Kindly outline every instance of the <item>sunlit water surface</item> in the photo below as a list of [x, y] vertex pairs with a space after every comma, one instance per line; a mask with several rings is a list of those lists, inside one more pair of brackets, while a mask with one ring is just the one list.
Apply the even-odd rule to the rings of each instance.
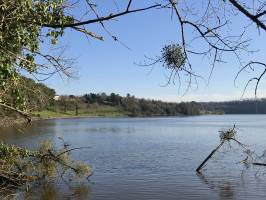
[[57, 138], [61, 137], [73, 147], [88, 146], [92, 148], [77, 151], [72, 154], [73, 158], [83, 160], [92, 166], [94, 174], [89, 181], [82, 181], [82, 183], [73, 182], [69, 185], [62, 182], [50, 183], [44, 186], [32, 188], [28, 193], [20, 195], [20, 199], [78, 199], [101, 200], [144, 200], [201, 199], [266, 199], [266, 168], [251, 166], [248, 170], [239, 162], [246, 157], [240, 148], [232, 142], [231, 146], [226, 144], [208, 163], [203, 172], [203, 176], [198, 176], [194, 171], [201, 162], [219, 143], [219, 136], [218, 131], [222, 128], [229, 128], [236, 124], [238, 131], [237, 138], [259, 154], [266, 148], [266, 115], [227, 115], [211, 116], [160, 118], [97, 118], [57, 119], [34, 122], [30, 127], [19, 129], [8, 129], [0, 131], [0, 140], [32, 148], [36, 147], [40, 141], [51, 140], [56, 146], [62, 142]]

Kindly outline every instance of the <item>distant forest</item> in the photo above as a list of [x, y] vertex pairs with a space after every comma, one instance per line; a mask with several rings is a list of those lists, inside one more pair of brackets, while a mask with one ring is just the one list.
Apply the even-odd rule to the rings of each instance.
[[264, 98], [260, 99], [250, 99], [238, 101], [217, 102], [209, 102], [199, 103], [202, 105], [203, 109], [207, 110], [211, 112], [221, 113], [228, 114], [266, 114], [266, 99]]
[[142, 98], [137, 98], [129, 94], [125, 97], [112, 93], [109, 95], [102, 93], [94, 94], [96, 93], [90, 93], [79, 97], [71, 95], [69, 96], [61, 96], [59, 101], [56, 102], [56, 106], [62, 110], [66, 106], [71, 109], [74, 109], [75, 104], [71, 103], [75, 101], [80, 108], [97, 106], [98, 105], [105, 105], [114, 106], [119, 108], [128, 113], [129, 116], [165, 116], [188, 115], [213, 114], [266, 114], [266, 99], [250, 99], [238, 101], [214, 102], [190, 102], [172, 103], [155, 100], [144, 99]]
[[[190, 102], [172, 103], [149, 99], [137, 98], [132, 95], [128, 94], [124, 97], [114, 93], [109, 94], [103, 93], [89, 93], [81, 96], [67, 95], [55, 96], [55, 91], [43, 84], [37, 83], [31, 79], [23, 77], [24, 83], [22, 88], [20, 88], [20, 92], [23, 93], [24, 102], [23, 106], [28, 110], [36, 112], [49, 111], [60, 113], [72, 113], [77, 115], [82, 114], [94, 115], [104, 114], [108, 116], [111, 114], [120, 114], [124, 116], [130, 116], [134, 117], [141, 116], [168, 116], [189, 115], [212, 114], [266, 114], [266, 99], [219, 102]], [[17, 116], [17, 113], [1, 108], [0, 111], [0, 117], [11, 116]], [[7, 98], [15, 105], [20, 99], [10, 91], [8, 96], [4, 97]]]
[[[106, 109], [115, 112], [123, 114], [121, 115], [134, 116], [166, 116], [189, 115], [197, 115], [202, 114], [202, 107], [199, 103], [193, 102], [171, 103], [154, 100], [136, 98], [132, 95], [128, 94], [124, 97], [114, 93], [109, 94], [103, 93], [89, 93], [81, 96], [67, 95], [61, 95], [56, 98], [55, 91], [41, 83], [37, 83], [33, 80], [22, 76], [24, 82], [23, 87], [20, 88], [20, 92], [24, 95], [19, 99], [10, 89], [9, 95], [5, 97], [15, 106], [17, 102], [23, 100], [24, 103], [22, 109], [37, 113], [43, 111], [51, 111], [59, 113], [76, 113], [76, 115], [90, 113], [101, 110], [104, 110], [101, 112], [107, 112]], [[4, 108], [0, 108], [0, 117], [11, 116], [19, 116], [16, 112], [12, 112]]]

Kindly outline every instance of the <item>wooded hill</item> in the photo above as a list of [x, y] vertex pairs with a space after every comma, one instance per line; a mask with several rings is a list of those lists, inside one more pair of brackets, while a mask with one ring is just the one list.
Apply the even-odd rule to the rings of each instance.
[[[55, 91], [41, 83], [37, 83], [31, 79], [23, 77], [23, 87], [20, 88], [21, 97], [24, 103], [23, 106], [30, 111], [38, 114], [42, 112], [46, 115], [44, 117], [58, 117], [63, 116], [67, 117], [71, 115], [104, 116], [130, 116], [134, 117], [139, 116], [168, 116], [189, 115], [212, 114], [266, 114], [266, 99], [250, 99], [239, 101], [215, 102], [200, 102], [202, 103], [192, 102], [170, 103], [157, 100], [138, 98], [132, 95], [128, 94], [124, 97], [114, 93], [109, 94], [103, 93], [89, 93], [81, 96], [67, 95], [62, 95], [55, 99]], [[14, 106], [21, 99], [11, 90], [2, 98], [8, 99]], [[11, 116], [18, 116], [18, 114], [7, 109], [0, 108], [0, 117]], [[52, 111], [54, 116], [50, 116]]]
[[[193, 102], [171, 103], [155, 100], [137, 98], [129, 94], [124, 97], [113, 93], [109, 94], [103, 93], [89, 93], [81, 96], [67, 95], [62, 95], [55, 99], [55, 91], [41, 83], [37, 83], [32, 79], [21, 77], [23, 81], [23, 86], [19, 90], [21, 95], [19, 97], [13, 92], [12, 87], [8, 93], [3, 97], [9, 101], [13, 107], [22, 105], [24, 108], [17, 108], [26, 110], [30, 113], [41, 114], [44, 118], [55, 117], [70, 117], [74, 115], [93, 116], [130, 116], [134, 117], [139, 116], [166, 116], [189, 115], [197, 115], [202, 114], [202, 107], [199, 103]], [[0, 108], [0, 117], [4, 117], [9, 116], [18, 117], [20, 114], [6, 108]], [[17, 102], [23, 100], [23, 104]]]
[[67, 96], [60, 96], [58, 100], [53, 103], [48, 109], [58, 112], [67, 112], [68, 110], [77, 111], [77, 116], [80, 112], [80, 109], [83, 113], [85, 109], [86, 110], [91, 110], [101, 106], [106, 106], [113, 107], [121, 111], [126, 115], [134, 117], [139, 116], [166, 116], [189, 115], [198, 115], [202, 113], [202, 106], [198, 103], [194, 102], [170, 103], [156, 100], [152, 100], [140, 98], [137, 98], [129, 94], [125, 98], [117, 94], [113, 93], [109, 95], [105, 93], [90, 93], [82, 96], [75, 96], [71, 95]]
[[208, 102], [200, 103], [204, 109], [212, 112], [228, 114], [266, 114], [266, 99], [264, 98], [260, 99], [249, 99], [238, 101], [217, 102]]

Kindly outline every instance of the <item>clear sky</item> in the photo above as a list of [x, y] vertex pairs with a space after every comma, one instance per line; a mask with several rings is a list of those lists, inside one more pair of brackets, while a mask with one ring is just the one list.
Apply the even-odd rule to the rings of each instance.
[[[108, 30], [130, 48], [130, 50], [121, 44], [112, 40], [112, 38], [106, 34], [99, 25], [86, 26], [90, 30], [104, 36], [104, 42], [90, 38], [89, 40], [83, 35], [72, 30], [67, 31], [60, 44], [67, 45], [66, 56], [76, 59], [75, 67], [78, 72], [78, 79], [62, 80], [59, 76], [55, 76], [45, 82], [49, 86], [55, 89], [58, 95], [69, 94], [80, 95], [92, 92], [98, 93], [103, 92], [109, 93], [113, 92], [124, 96], [129, 93], [138, 97], [150, 98], [176, 102], [183, 101], [218, 101], [240, 99], [248, 74], [242, 76], [234, 87], [234, 78], [239, 68], [234, 59], [229, 56], [227, 62], [216, 66], [208, 86], [205, 81], [199, 80], [198, 88], [193, 87], [189, 92], [183, 95], [184, 89], [178, 92], [178, 84], [163, 87], [167, 80], [166, 77], [169, 72], [159, 65], [155, 66], [153, 70], [149, 73], [151, 68], [145, 67], [141, 67], [135, 64], [144, 61], [145, 55], [152, 57], [159, 55], [162, 47], [173, 42], [179, 42], [180, 38], [180, 30], [177, 22], [175, 18], [171, 19], [171, 11], [161, 10], [151, 10], [145, 12], [132, 14], [118, 18], [116, 21], [105, 23]], [[266, 38], [264, 32], [260, 34], [255, 30], [249, 34], [254, 39], [252, 49], [261, 49], [261, 51], [254, 54], [249, 59], [260, 58], [265, 61], [265, 50]], [[207, 59], [197, 58], [192, 58], [194, 70], [198, 72], [207, 80], [211, 67]], [[263, 98], [266, 93], [266, 82], [262, 81], [260, 85], [258, 96]], [[99, 12], [108, 13], [108, 9], [114, 6], [113, 1], [105, 1], [106, 3]], [[247, 91], [245, 97], [254, 97], [254, 90], [250, 87]], [[136, 2], [135, 7], [142, 6], [141, 0]], [[237, 25], [241, 28], [241, 23], [234, 23]], [[183, 85], [187, 85], [184, 79]], [[77, 15], [80, 11], [75, 11]]]

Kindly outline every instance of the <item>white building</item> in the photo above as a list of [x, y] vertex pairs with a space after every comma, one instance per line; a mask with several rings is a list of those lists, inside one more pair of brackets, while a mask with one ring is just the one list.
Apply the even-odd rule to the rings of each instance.
[[59, 95], [55, 95], [53, 99], [56, 101], [57, 101], [61, 98], [60, 97]]

